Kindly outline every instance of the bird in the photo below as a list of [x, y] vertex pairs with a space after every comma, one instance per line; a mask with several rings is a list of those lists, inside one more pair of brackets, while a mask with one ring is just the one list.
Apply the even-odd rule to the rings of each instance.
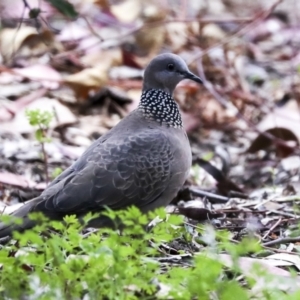
[[[105, 209], [120, 210], [135, 205], [143, 214], [161, 207], [167, 206], [177, 194], [189, 175], [192, 159], [190, 144], [184, 127], [178, 105], [173, 98], [173, 93], [178, 83], [185, 79], [189, 79], [200, 84], [204, 83], [201, 79], [190, 71], [184, 60], [178, 55], [171, 53], [162, 53], [153, 58], [145, 69], [140, 100], [138, 107], [130, 113], [108, 132], [92, 143], [82, 155], [75, 162], [48, 185], [41, 195], [27, 202], [12, 214], [15, 217], [21, 218], [23, 222], [19, 225], [12, 223], [6, 224], [0, 223], [0, 237], [11, 236], [13, 231], [22, 231], [34, 227], [35, 222], [28, 217], [28, 213], [41, 212], [51, 220], [62, 220], [67, 215], [75, 215], [80, 219], [89, 212], [100, 213]], [[89, 222], [89, 227], [101, 227], [103, 223], [102, 217], [98, 216]]]

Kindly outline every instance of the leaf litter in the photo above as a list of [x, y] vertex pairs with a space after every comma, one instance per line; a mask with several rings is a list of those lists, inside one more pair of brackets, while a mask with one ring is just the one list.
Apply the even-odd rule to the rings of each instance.
[[[300, 194], [299, 173], [300, 169], [299, 154], [300, 131], [299, 108], [300, 83], [299, 78], [299, 20], [290, 1], [274, 1], [270, 3], [246, 3], [236, 0], [224, 1], [216, 0], [198, 4], [194, 1], [180, 1], [181, 5], [166, 7], [158, 1], [151, 2], [128, 0], [107, 5], [106, 1], [83, 1], [75, 4], [79, 17], [73, 12], [66, 14], [68, 7], [53, 7], [48, 3], [43, 3], [42, 14], [36, 19], [27, 19], [29, 10], [22, 2], [4, 1], [0, 13], [4, 16], [0, 36], [0, 194], [1, 206], [9, 208], [3, 213], [9, 213], [23, 202], [30, 199], [46, 186], [46, 179], [57, 167], [65, 169], [97, 138], [109, 130], [138, 105], [142, 81], [142, 70], [152, 57], [164, 51], [177, 53], [187, 61], [193, 71], [203, 78], [204, 84], [201, 88], [186, 81], [180, 84], [175, 93], [191, 143], [193, 155], [193, 165], [190, 177], [167, 211], [184, 214], [187, 230], [196, 235], [195, 227], [208, 224], [219, 230], [226, 229], [232, 233], [232, 242], [240, 242], [245, 234], [253, 235], [258, 243], [271, 254], [261, 257], [240, 257], [240, 263], [246, 277], [255, 262], [280, 277], [290, 277], [285, 267], [293, 267], [299, 275], [299, 214]], [[46, 147], [49, 175], [45, 175], [39, 146], [34, 140], [34, 129], [25, 117], [25, 110], [34, 107], [54, 111], [55, 117], [50, 127], [51, 141]], [[168, 261], [179, 261], [184, 258], [180, 251], [181, 246], [188, 253], [187, 247], [175, 241]], [[233, 267], [230, 255], [220, 254], [218, 258], [226, 267]], [[283, 290], [289, 290], [294, 283], [282, 281]], [[202, 249], [194, 237], [193, 247], [198, 250]], [[252, 291], [264, 284], [258, 280]]]

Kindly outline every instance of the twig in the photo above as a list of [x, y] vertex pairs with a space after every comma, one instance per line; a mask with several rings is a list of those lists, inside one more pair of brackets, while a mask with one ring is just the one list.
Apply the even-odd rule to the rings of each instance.
[[300, 255], [298, 253], [285, 250], [274, 248], [266, 246], [263, 246], [262, 244], [262, 246], [264, 249], [272, 251], [278, 253], [284, 253], [294, 255], [298, 255], [296, 256]]
[[0, 214], [1, 215], [3, 215], [7, 207], [8, 206], [4, 206]]
[[[28, 0], [23, 0], [24, 6], [24, 7], [29, 9], [29, 11], [33, 11], [32, 10], [30, 6], [27, 1]], [[35, 18], [33, 18], [35, 23], [37, 32], [40, 30], [38, 30], [39, 26], [39, 22], [36, 16]]]
[[297, 215], [284, 212], [283, 212], [276, 210], [268, 210], [270, 211], [266, 214], [271, 213], [284, 216], [290, 218], [296, 219], [300, 219], [300, 216], [297, 216]]
[[274, 231], [275, 228], [281, 223], [282, 219], [283, 218], [279, 218], [275, 224], [268, 230], [262, 238], [263, 241], [272, 231]]
[[[48, 158], [47, 153], [45, 149], [45, 143], [43, 142], [41, 142], [41, 146], [43, 155], [44, 168], [46, 179], [46, 183], [48, 186], [49, 182], [48, 165]], [[43, 135], [45, 130], [39, 125], [39, 128], [43, 133]]]
[[94, 29], [90, 23], [87, 17], [83, 16], [82, 17], [82, 18], [86, 23], [90, 31], [95, 37], [99, 38], [100, 43], [101, 42], [104, 42], [104, 40]]
[[300, 201], [300, 195], [292, 195], [288, 196], [279, 198], [275, 198], [271, 199], [271, 201], [282, 202], [297, 201], [297, 200]]
[[189, 187], [189, 191], [196, 196], [202, 197], [206, 197], [211, 201], [209, 202], [216, 203], [227, 203], [230, 199], [230, 198], [223, 196], [211, 193], [212, 192], [207, 192], [199, 189], [195, 187]]
[[264, 246], [271, 246], [280, 244], [289, 243], [293, 243], [300, 242], [300, 236], [296, 237], [280, 238], [279, 238], [275, 240], [267, 242], [262, 244]]

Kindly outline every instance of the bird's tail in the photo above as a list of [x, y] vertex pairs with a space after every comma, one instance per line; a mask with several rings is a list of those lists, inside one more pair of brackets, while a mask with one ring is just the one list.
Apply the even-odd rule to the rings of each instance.
[[32, 211], [34, 207], [41, 199], [38, 197], [27, 202], [14, 212], [10, 215], [14, 217], [20, 218], [23, 220], [22, 224], [17, 224], [13, 223], [9, 224], [0, 223], [0, 238], [1, 238], [12, 235], [13, 230], [14, 231], [23, 231], [30, 228], [34, 227], [35, 223], [34, 221], [28, 218], [28, 214]]

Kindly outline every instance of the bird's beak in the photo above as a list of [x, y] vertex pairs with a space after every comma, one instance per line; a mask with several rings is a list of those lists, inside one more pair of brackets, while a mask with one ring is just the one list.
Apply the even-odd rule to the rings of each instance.
[[203, 84], [203, 83], [202, 79], [190, 72], [186, 72], [184, 76], [184, 78], [192, 80], [198, 83]]

